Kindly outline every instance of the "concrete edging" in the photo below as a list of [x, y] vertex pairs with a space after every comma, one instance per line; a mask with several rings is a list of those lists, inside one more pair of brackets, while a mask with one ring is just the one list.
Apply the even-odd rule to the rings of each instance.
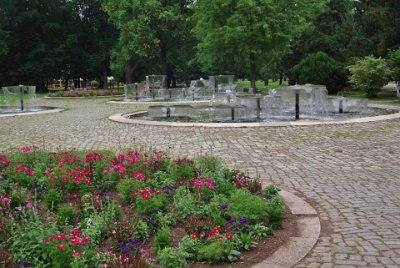
[[79, 97], [56, 97], [46, 96], [42, 98], [46, 99], [87, 99], [104, 98], [112, 98], [121, 97], [124, 95], [107, 95], [103, 96], [95, 96]]
[[301, 216], [295, 221], [299, 229], [299, 234], [294, 237], [290, 237], [288, 242], [276, 250], [273, 254], [257, 264], [252, 266], [252, 268], [283, 268], [292, 267], [300, 261], [311, 251], [318, 240], [321, 229], [320, 221], [316, 211], [307, 202], [293, 194], [281, 189], [280, 194], [286, 204], [294, 215]]
[[110, 120], [122, 123], [133, 124], [156, 126], [186, 127], [196, 127], [219, 128], [223, 128], [227, 127], [232, 128], [261, 127], [275, 127], [298, 126], [332, 125], [342, 124], [363, 123], [381, 121], [395, 119], [400, 119], [400, 106], [376, 105], [369, 105], [369, 107], [374, 108], [389, 109], [397, 111], [396, 113], [392, 114], [375, 116], [371, 117], [356, 118], [344, 120], [330, 121], [306, 121], [298, 120], [300, 121], [282, 122], [267, 122], [239, 123], [201, 123], [189, 122], [191, 123], [183, 122], [173, 122], [155, 121], [136, 119], [131, 119], [124, 117], [128, 115], [132, 115], [141, 114], [146, 111], [141, 111], [129, 113], [124, 113], [114, 114], [109, 117]]
[[16, 113], [4, 114], [0, 114], [0, 118], [5, 117], [23, 116], [26, 115], [34, 115], [47, 114], [60, 112], [64, 110], [65, 109], [60, 108], [50, 107], [48, 107], [53, 109], [51, 109], [35, 112], [26, 112]]

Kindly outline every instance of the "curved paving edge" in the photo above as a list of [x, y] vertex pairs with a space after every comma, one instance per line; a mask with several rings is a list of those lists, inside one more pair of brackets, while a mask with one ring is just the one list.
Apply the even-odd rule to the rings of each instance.
[[362, 123], [372, 122], [396, 119], [400, 119], [400, 106], [378, 105], [371, 105], [368, 107], [385, 109], [389, 109], [397, 111], [396, 113], [392, 114], [369, 117], [357, 118], [350, 119], [339, 121], [301, 121], [303, 120], [288, 122], [265, 122], [255, 123], [257, 122], [249, 123], [197, 123], [175, 122], [152, 121], [148, 120], [135, 119], [131, 119], [124, 117], [127, 115], [131, 115], [140, 114], [145, 111], [141, 111], [129, 113], [120, 113], [109, 116], [110, 120], [122, 123], [158, 126], [185, 127], [196, 127], [219, 128], [229, 127], [230, 128], [262, 127], [274, 127], [297, 126], [331, 125], [341, 124]]
[[0, 114], [0, 117], [11, 117], [18, 116], [33, 115], [44, 114], [55, 113], [63, 111], [65, 109], [59, 108], [54, 108], [52, 109], [46, 110], [35, 112], [17, 113], [4, 114]]
[[299, 230], [298, 235], [294, 237], [290, 237], [287, 243], [282, 246], [270, 256], [261, 262], [251, 267], [253, 268], [285, 268], [294, 266], [300, 261], [311, 251], [318, 240], [321, 229], [320, 221], [316, 211], [306, 202], [302, 199], [291, 193], [281, 189], [280, 194], [293, 214], [299, 216], [296, 221], [296, 224]]

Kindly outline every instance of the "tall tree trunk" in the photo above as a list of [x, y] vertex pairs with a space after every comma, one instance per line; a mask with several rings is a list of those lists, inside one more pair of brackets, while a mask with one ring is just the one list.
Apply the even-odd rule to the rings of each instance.
[[269, 76], [267, 72], [264, 77], [264, 85], [267, 86], [269, 85]]
[[106, 62], [103, 62], [102, 66], [103, 70], [103, 87], [104, 89], [108, 89], [108, 72]]
[[135, 70], [138, 66], [138, 63], [133, 63], [129, 62], [126, 64], [125, 71], [125, 83], [133, 83], [132, 76]]
[[283, 83], [283, 72], [280, 72], [279, 83], [279, 85], [282, 85]]
[[251, 88], [253, 88], [254, 92], [256, 92], [256, 88], [257, 72], [256, 57], [254, 53], [251, 53], [250, 56], [250, 74]]
[[[163, 75], [167, 75], [167, 82], [169, 79], [168, 74], [167, 57], [167, 48], [165, 43], [161, 40], [160, 39], [160, 44], [161, 62], [162, 66], [161, 73]], [[168, 82], [166, 86], [168, 87]]]
[[64, 90], [67, 91], [68, 89], [68, 83], [69, 77], [66, 77], [64, 81], [65, 85], [64, 86]]

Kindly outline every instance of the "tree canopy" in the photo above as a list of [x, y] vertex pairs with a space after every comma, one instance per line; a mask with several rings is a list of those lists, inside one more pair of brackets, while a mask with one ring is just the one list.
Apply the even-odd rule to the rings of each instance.
[[178, 80], [184, 82], [202, 76], [221, 74], [234, 74], [239, 77], [250, 79], [254, 88], [256, 79], [266, 79], [272, 76], [288, 76], [294, 83], [296, 78], [293, 67], [297, 65], [310, 54], [323, 52], [344, 66], [353, 64], [359, 59], [368, 55], [391, 58], [390, 67], [395, 68], [398, 63], [395, 51], [400, 48], [400, 17], [396, 13], [400, 8], [400, 2], [396, 0], [381, 1], [372, 0], [200, 0], [37, 0], [24, 1], [2, 0], [0, 4], [0, 85], [23, 84], [34, 84], [44, 88], [46, 82], [55, 79], [98, 79], [103, 87], [107, 87], [107, 76], [111, 75], [126, 82], [139, 81], [149, 74], [167, 74], [169, 86], [175, 86]]

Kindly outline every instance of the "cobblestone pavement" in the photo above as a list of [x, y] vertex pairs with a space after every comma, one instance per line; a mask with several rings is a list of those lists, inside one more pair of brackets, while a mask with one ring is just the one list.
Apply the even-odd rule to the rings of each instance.
[[307, 199], [317, 210], [322, 221], [322, 231], [320, 239], [313, 251], [297, 267], [400, 267], [400, 120], [360, 124], [302, 127], [215, 129], [183, 127], [163, 127], [123, 124], [109, 121], [106, 117], [115, 113], [131, 111], [138, 109], [134, 104], [106, 104], [104, 99], [78, 100], [41, 100], [45, 105], [64, 107], [68, 110], [54, 114], [0, 118], [0, 150], [34, 144], [43, 147], [54, 149], [58, 147], [88, 149], [110, 148], [114, 149], [143, 146], [167, 150], [176, 156], [191, 156], [202, 153], [211, 153], [220, 157], [231, 167], [235, 166], [245, 170], [251, 175], [260, 175], [265, 183], [273, 183]]

